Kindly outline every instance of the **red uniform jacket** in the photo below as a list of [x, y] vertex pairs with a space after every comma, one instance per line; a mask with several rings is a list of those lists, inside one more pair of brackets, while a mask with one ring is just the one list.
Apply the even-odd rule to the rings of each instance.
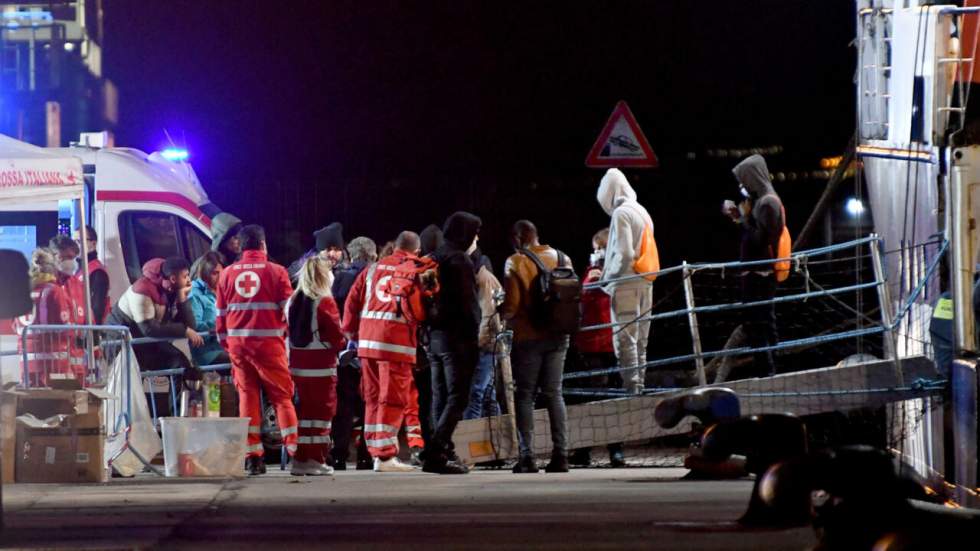
[[[331, 297], [323, 297], [317, 300], [316, 309], [316, 314], [311, 320], [313, 340], [306, 347], [299, 347], [289, 342], [290, 354], [289, 362], [291, 372], [296, 376], [327, 376], [336, 375], [337, 355], [339, 351], [343, 349], [345, 340], [341, 331], [339, 313], [335, 300]], [[311, 370], [319, 371], [311, 374]]]
[[223, 270], [218, 284], [216, 302], [217, 309], [216, 330], [219, 340], [226, 349], [234, 353], [285, 354], [285, 338], [287, 327], [284, 314], [285, 306], [292, 293], [292, 288], [285, 268], [268, 260], [266, 254], [257, 250], [243, 251], [241, 259]]
[[[40, 283], [34, 286], [31, 295], [34, 305], [33, 313], [18, 318], [14, 321], [18, 335], [23, 335], [24, 327], [32, 324], [43, 325], [66, 325], [71, 323], [73, 306], [71, 301], [63, 287], [52, 281]], [[70, 333], [66, 331], [57, 333], [39, 333], [29, 332], [27, 336], [28, 368], [29, 373], [67, 373], [69, 369], [69, 355]], [[18, 351], [23, 353], [23, 342], [18, 338]]]
[[[611, 323], [610, 303], [610, 297], [600, 288], [592, 288], [583, 291], [581, 303], [583, 316], [582, 321], [582, 327]], [[578, 332], [576, 336], [576, 344], [581, 353], [609, 353], [614, 352], [612, 338], [612, 328]], [[602, 270], [597, 266], [591, 266], [585, 271], [586, 275], [583, 284], [595, 283], [600, 280]]]
[[397, 250], [393, 254], [368, 267], [359, 274], [352, 287], [346, 301], [343, 328], [344, 333], [356, 335], [359, 357], [372, 359], [415, 364], [417, 347], [417, 324], [411, 323], [400, 313], [398, 304], [392, 297], [383, 291], [395, 268], [413, 255]]

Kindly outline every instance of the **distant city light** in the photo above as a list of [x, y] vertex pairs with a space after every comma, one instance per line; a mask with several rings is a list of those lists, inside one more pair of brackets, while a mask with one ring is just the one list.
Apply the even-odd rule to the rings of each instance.
[[189, 152], [185, 149], [171, 148], [167, 148], [161, 152], [161, 156], [167, 160], [172, 162], [185, 161], [189, 158]]
[[863, 202], [859, 199], [855, 198], [850, 198], [846, 203], [845, 210], [853, 217], [859, 217], [864, 214], [865, 210], [865, 206]]

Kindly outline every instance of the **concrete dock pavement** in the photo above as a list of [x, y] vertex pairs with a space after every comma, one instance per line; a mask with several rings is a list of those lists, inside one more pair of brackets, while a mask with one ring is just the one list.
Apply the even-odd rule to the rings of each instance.
[[324, 478], [292, 477], [273, 467], [268, 475], [254, 478], [209, 480], [140, 478], [95, 485], [9, 485], [4, 488], [6, 528], [0, 537], [0, 547], [7, 548], [196, 549], [297, 548], [366, 549], [396, 546], [400, 549], [804, 549], [816, 543], [810, 527], [787, 530], [747, 530], [733, 523], [746, 507], [752, 484], [749, 480], [716, 482], [679, 480], [686, 470], [658, 468], [578, 469], [566, 474], [513, 475], [508, 471], [477, 471], [465, 476], [441, 476], [422, 473], [379, 474], [368, 471], [348, 471]]

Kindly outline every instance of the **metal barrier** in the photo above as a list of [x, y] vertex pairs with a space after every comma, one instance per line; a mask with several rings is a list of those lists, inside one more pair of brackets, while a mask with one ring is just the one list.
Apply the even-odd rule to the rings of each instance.
[[[868, 237], [840, 244], [792, 253], [791, 260], [794, 273], [802, 273], [806, 280], [806, 292], [780, 296], [764, 301], [731, 303], [706, 306], [696, 306], [691, 276], [703, 270], [729, 270], [742, 272], [751, 267], [772, 266], [773, 260], [715, 263], [686, 263], [647, 274], [639, 274], [586, 285], [586, 289], [601, 288], [612, 283], [635, 280], [650, 275], [682, 274], [685, 308], [663, 312], [650, 312], [633, 319], [584, 327], [579, 331], [587, 331], [618, 328], [642, 321], [652, 321], [686, 317], [691, 339], [692, 353], [647, 361], [642, 366], [626, 367], [615, 366], [607, 368], [569, 372], [563, 375], [563, 380], [582, 379], [694, 361], [698, 385], [708, 384], [704, 362], [708, 359], [757, 353], [781, 351], [880, 334], [884, 335], [886, 357], [894, 358], [895, 335], [903, 319], [923, 292], [928, 282], [933, 276], [948, 246], [948, 242], [942, 242], [938, 253], [897, 312], [892, 316], [884, 272], [882, 268], [882, 244], [878, 236], [873, 234]], [[782, 304], [806, 301], [813, 298], [834, 296], [847, 293], [856, 293], [872, 289], [877, 290], [881, 320], [873, 327], [837, 332], [798, 339], [783, 341], [771, 346], [749, 347], [742, 346], [705, 352], [702, 348], [698, 314], [740, 310], [770, 304]], [[810, 258], [867, 245], [875, 276], [874, 281], [828, 289], [810, 290], [811, 282], [807, 267]], [[626, 391], [613, 388], [588, 389], [584, 388], [566, 388], [562, 391], [567, 395], [605, 397], [628, 396]], [[679, 388], [646, 388], [644, 394], [674, 391]]]
[[[84, 373], [83, 386], [105, 385], [108, 372], [104, 368], [122, 354], [121, 365], [121, 400], [118, 413], [112, 423], [112, 432], [106, 435], [108, 441], [122, 436], [123, 442], [116, 454], [107, 458], [107, 465], [111, 468], [115, 460], [128, 450], [147, 468], [158, 474], [163, 475], [143, 454], [131, 444], [130, 437], [133, 422], [132, 385], [132, 338], [129, 330], [126, 326], [103, 325], [29, 325], [22, 328], [20, 339], [20, 350], [15, 353], [22, 358], [22, 385], [26, 388], [45, 382], [49, 375], [57, 373]], [[90, 344], [84, 349], [80, 349], [80, 343]]]

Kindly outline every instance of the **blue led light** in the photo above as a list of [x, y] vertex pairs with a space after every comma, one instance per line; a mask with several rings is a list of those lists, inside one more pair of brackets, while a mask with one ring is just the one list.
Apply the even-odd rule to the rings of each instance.
[[170, 161], [175, 162], [182, 161], [186, 161], [189, 157], [189, 152], [185, 149], [171, 148], [167, 148], [161, 152], [161, 156]]

